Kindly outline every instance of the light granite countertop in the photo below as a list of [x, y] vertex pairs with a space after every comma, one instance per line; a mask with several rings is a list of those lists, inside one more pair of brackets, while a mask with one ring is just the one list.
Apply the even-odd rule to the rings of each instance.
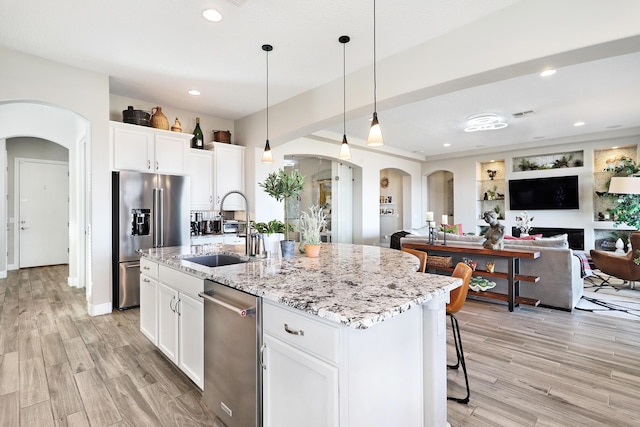
[[387, 319], [400, 314], [460, 286], [463, 281], [448, 276], [417, 273], [418, 261], [416, 257], [398, 250], [371, 246], [337, 243], [323, 243], [319, 258], [309, 258], [297, 251], [293, 258], [272, 257], [265, 259], [250, 258], [250, 262], [213, 268], [182, 260], [187, 257], [217, 253], [244, 254], [244, 246], [224, 245], [202, 245], [156, 248], [140, 251], [141, 256], [201, 278], [208, 279], [281, 304], [357, 329], [365, 329]]

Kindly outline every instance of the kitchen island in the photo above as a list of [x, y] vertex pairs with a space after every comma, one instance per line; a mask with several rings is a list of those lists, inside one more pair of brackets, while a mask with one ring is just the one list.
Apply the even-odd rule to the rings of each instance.
[[[192, 246], [150, 249], [141, 252], [143, 260], [183, 273], [193, 278], [211, 280], [262, 298], [264, 302], [265, 368], [264, 397], [265, 425], [273, 425], [284, 416], [276, 394], [287, 392], [286, 382], [296, 382], [292, 378], [269, 372], [269, 366], [277, 366], [278, 354], [289, 349], [307, 362], [317, 360], [320, 371], [330, 373], [322, 384], [327, 390], [321, 395], [323, 402], [305, 402], [319, 407], [326, 419], [322, 425], [360, 426], [365, 425], [445, 426], [447, 406], [446, 395], [446, 330], [445, 305], [450, 291], [461, 284], [461, 280], [445, 276], [417, 273], [418, 259], [400, 251], [370, 246], [332, 243], [323, 245], [320, 258], [308, 258], [301, 254], [289, 259], [274, 257], [221, 267], [210, 268], [183, 260], [196, 254], [223, 253], [241, 253], [243, 248], [231, 246]], [[289, 315], [295, 320], [315, 323], [321, 331], [318, 343], [308, 334], [298, 343], [278, 326], [277, 322]], [[288, 411], [309, 412], [310, 408], [300, 409], [303, 399], [289, 406]]]

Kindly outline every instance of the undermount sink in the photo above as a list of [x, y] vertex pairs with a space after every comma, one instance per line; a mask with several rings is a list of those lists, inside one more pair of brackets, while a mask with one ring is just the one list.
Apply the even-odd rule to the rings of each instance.
[[216, 267], [249, 262], [237, 256], [222, 254], [216, 254], [214, 255], [208, 255], [186, 258], [181, 259], [187, 261], [209, 267]]

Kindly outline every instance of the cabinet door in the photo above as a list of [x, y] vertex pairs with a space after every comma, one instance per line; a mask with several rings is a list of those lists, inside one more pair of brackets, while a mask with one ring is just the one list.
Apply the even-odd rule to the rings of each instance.
[[205, 210], [209, 210], [213, 209], [213, 152], [204, 150], [190, 149], [187, 164], [187, 171], [191, 178], [191, 209], [194, 210], [200, 209]]
[[193, 380], [196, 385], [202, 389], [204, 389], [204, 304], [201, 298], [197, 299], [185, 294], [180, 293], [179, 298], [178, 312], [179, 316], [179, 350], [180, 358], [179, 367]]
[[264, 343], [266, 347], [264, 355], [266, 368], [263, 372], [264, 420], [264, 427], [296, 426], [319, 427], [330, 427], [339, 425], [339, 395], [338, 368], [293, 347], [268, 334], [264, 334]]
[[134, 170], [144, 172], [152, 172], [153, 154], [153, 134], [147, 130], [129, 129], [114, 127], [112, 135], [113, 141], [114, 169], [119, 170]]
[[[215, 182], [215, 205], [216, 209], [220, 209], [220, 203], [223, 196], [230, 191], [235, 190], [244, 192], [244, 165], [245, 147], [226, 144], [214, 143], [214, 154], [215, 164], [214, 168]], [[226, 198], [224, 209], [228, 211], [235, 210], [246, 210], [244, 200], [241, 196], [234, 194]]]
[[158, 284], [158, 347], [173, 363], [178, 364], [178, 316], [176, 310], [176, 306], [178, 303], [178, 292], [160, 282]]
[[169, 135], [155, 135], [155, 162], [153, 166], [155, 171], [159, 173], [182, 174], [185, 172], [185, 159], [187, 147], [185, 137], [173, 137]]
[[140, 274], [140, 330], [154, 345], [158, 346], [158, 321], [157, 317], [158, 309], [157, 293], [158, 281], [144, 274]]

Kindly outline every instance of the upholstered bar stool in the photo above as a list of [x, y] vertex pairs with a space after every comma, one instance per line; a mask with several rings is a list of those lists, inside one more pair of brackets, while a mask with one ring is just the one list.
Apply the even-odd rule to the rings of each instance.
[[457, 369], [461, 366], [464, 374], [466, 389], [466, 397], [462, 398], [448, 397], [448, 400], [452, 400], [465, 404], [469, 402], [470, 390], [466, 366], [458, 321], [455, 315], [463, 306], [465, 302], [469, 288], [469, 284], [472, 274], [472, 268], [461, 262], [456, 265], [452, 276], [463, 279], [463, 284], [459, 287], [450, 292], [450, 302], [446, 307], [446, 313], [451, 319], [451, 323], [456, 353], [456, 364], [446, 366], [450, 369]]
[[419, 259], [420, 263], [419, 267], [417, 271], [420, 272], [425, 273], [426, 271], [427, 261], [428, 255], [427, 253], [423, 251], [406, 248], [402, 248], [402, 251], [411, 254], [415, 256]]

